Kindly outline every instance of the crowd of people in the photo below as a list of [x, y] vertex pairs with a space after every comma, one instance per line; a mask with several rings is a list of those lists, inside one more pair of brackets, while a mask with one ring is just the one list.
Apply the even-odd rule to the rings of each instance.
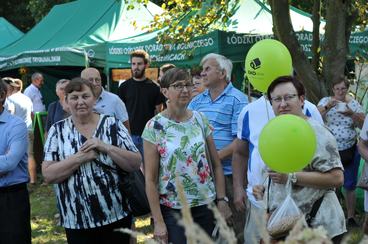
[[[121, 190], [121, 172], [143, 171], [146, 183], [145, 188], [151, 212], [154, 238], [161, 243], [187, 243], [185, 229], [179, 222], [183, 206], [179, 190], [181, 186], [194, 221], [213, 239], [217, 238], [215, 217], [208, 205], [215, 204], [223, 217], [235, 233], [238, 243], [262, 243], [265, 237], [268, 218], [281, 204], [288, 194], [287, 186], [291, 185], [291, 194], [297, 206], [306, 217], [307, 225], [314, 228], [323, 225], [329, 238], [335, 243], [340, 243], [347, 229], [360, 226], [356, 216], [356, 189], [360, 157], [368, 161], [368, 122], [361, 106], [348, 92], [350, 83], [343, 77], [333, 82], [333, 96], [322, 98], [317, 106], [306, 100], [304, 85], [294, 76], [277, 77], [269, 86], [267, 93], [252, 102], [243, 92], [234, 87], [231, 81], [233, 63], [224, 56], [212, 53], [204, 56], [200, 64], [201, 70], [197, 68], [189, 71], [168, 63], [161, 67], [156, 81], [147, 78], [145, 72], [149, 65], [149, 56], [144, 50], [135, 50], [130, 55], [132, 77], [120, 84], [117, 95], [103, 89], [100, 71], [94, 68], [85, 68], [78, 77], [71, 79], [61, 79], [56, 84], [56, 94], [59, 99], [48, 106], [45, 132], [44, 158], [42, 164], [43, 182], [54, 185], [57, 208], [60, 214], [60, 225], [64, 227], [68, 243], [129, 243], [130, 235], [115, 230], [121, 228], [134, 228], [134, 220], [127, 197]], [[31, 78], [32, 83], [22, 92], [23, 83], [20, 79], [5, 77], [0, 83], [0, 243], [31, 243], [30, 208], [27, 184], [35, 184], [37, 180], [37, 165], [34, 157], [32, 120], [36, 112], [46, 111], [41, 92], [44, 79], [42, 73], [34, 73]], [[311, 162], [300, 171], [288, 174], [274, 172], [263, 162], [258, 149], [258, 139], [263, 128], [273, 117], [290, 113], [306, 120], [313, 129], [317, 139], [317, 149]], [[345, 215], [339, 200], [343, 195], [339, 192], [342, 185], [345, 193]], [[368, 217], [363, 224], [364, 233], [368, 234]], [[365, 211], [368, 212], [368, 193], [365, 192]], [[361, 129], [359, 137], [356, 129]]]

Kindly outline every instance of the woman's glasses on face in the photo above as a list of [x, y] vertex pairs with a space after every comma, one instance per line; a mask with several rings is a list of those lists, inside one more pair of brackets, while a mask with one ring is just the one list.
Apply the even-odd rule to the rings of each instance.
[[169, 86], [169, 87], [173, 87], [176, 91], [183, 91], [184, 87], [189, 91], [192, 91], [194, 85], [191, 83], [187, 83], [189, 84], [174, 84]]
[[337, 87], [332, 89], [336, 90], [334, 91], [344, 91], [342, 92], [347, 91], [347, 88], [345, 87], [341, 88]]
[[290, 101], [298, 96], [297, 94], [286, 94], [288, 95], [273, 97], [275, 98], [271, 98], [271, 101], [275, 103], [280, 103], [284, 100], [286, 102]]

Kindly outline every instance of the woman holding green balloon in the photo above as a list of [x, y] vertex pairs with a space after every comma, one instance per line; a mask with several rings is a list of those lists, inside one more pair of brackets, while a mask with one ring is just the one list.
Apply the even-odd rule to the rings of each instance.
[[[271, 213], [279, 207], [288, 194], [285, 185], [288, 181], [292, 183], [291, 196], [303, 214], [308, 215], [315, 211], [315, 216], [306, 220], [311, 227], [323, 226], [334, 243], [340, 243], [343, 234], [346, 230], [344, 214], [333, 189], [343, 184], [343, 169], [337, 149], [336, 141], [331, 133], [319, 123], [305, 116], [301, 110], [304, 105], [303, 86], [296, 78], [288, 76], [276, 78], [269, 86], [267, 94], [277, 117], [269, 122], [261, 133], [259, 141], [259, 151], [264, 162], [270, 167], [269, 176], [270, 181], [267, 185], [268, 201], [268, 208]], [[265, 186], [256, 186], [253, 193], [258, 198], [262, 196], [265, 190]], [[307, 154], [301, 154], [304, 148], [314, 143], [315, 147], [309, 147]], [[306, 133], [310, 135], [298, 141], [299, 133]], [[270, 159], [267, 154], [270, 149], [274, 152], [278, 150]], [[285, 138], [287, 140], [267, 140], [273, 138]], [[291, 155], [296, 156], [294, 160], [289, 162]], [[286, 148], [287, 153], [281, 153]], [[297, 163], [302, 160], [301, 164]]]

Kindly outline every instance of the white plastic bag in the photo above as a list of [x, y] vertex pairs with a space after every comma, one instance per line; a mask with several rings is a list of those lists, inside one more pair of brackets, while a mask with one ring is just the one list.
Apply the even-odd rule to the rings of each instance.
[[303, 215], [301, 211], [291, 196], [291, 185], [290, 190], [288, 195], [282, 203], [271, 215], [268, 221], [267, 225], [267, 229], [271, 237], [276, 239], [287, 235], [297, 222]]

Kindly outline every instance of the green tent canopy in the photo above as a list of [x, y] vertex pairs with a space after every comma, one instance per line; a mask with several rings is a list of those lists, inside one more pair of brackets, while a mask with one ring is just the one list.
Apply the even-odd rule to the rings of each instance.
[[17, 40], [21, 37], [23, 36], [23, 32], [22, 32], [13, 25], [6, 20], [5, 18], [1, 17], [0, 18], [0, 37], [1, 35], [0, 42], [0, 48], [6, 47], [8, 45]]
[[46, 17], [22, 38], [7, 47], [0, 50], [0, 70], [7, 70], [25, 66], [84, 66], [88, 64], [99, 67], [104, 67], [106, 48], [102, 45], [107, 42], [132, 36], [143, 33], [142, 27], [148, 25], [154, 15], [162, 12], [161, 8], [150, 2], [146, 5], [136, 3], [133, 10], [127, 10], [128, 6], [124, 0], [79, 0], [77, 1], [54, 6]]

